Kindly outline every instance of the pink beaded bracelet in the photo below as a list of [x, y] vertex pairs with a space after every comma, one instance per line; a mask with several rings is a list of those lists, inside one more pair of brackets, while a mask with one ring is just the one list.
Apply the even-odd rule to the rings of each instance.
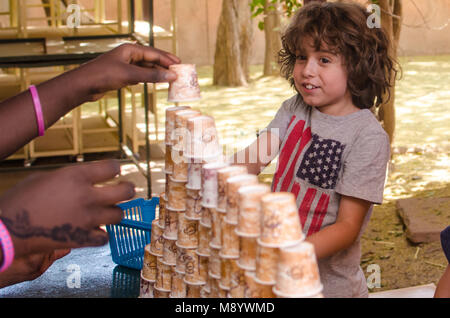
[[29, 88], [33, 100], [36, 116], [38, 126], [38, 130], [39, 136], [43, 136], [45, 132], [45, 127], [43, 114], [40, 100], [36, 87], [32, 84]]
[[0, 219], [0, 248], [2, 249], [3, 253], [3, 264], [0, 265], [0, 273], [6, 270], [11, 264], [14, 258], [14, 249], [12, 241], [8, 231], [6, 227]]

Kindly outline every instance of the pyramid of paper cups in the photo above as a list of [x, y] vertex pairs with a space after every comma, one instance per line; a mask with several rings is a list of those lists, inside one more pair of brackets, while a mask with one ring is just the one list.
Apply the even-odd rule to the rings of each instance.
[[[262, 298], [285, 297], [321, 297], [322, 287], [313, 246], [304, 240], [294, 195], [290, 193], [271, 193], [270, 187], [260, 183], [255, 175], [248, 174], [246, 166], [232, 165], [224, 162], [214, 119], [188, 106], [178, 106], [166, 108], [166, 146], [165, 169], [166, 185], [165, 192], [160, 194], [159, 214], [152, 223], [151, 242], [145, 249], [141, 280], [140, 298]], [[173, 98], [176, 94], [169, 89], [169, 95]], [[187, 97], [193, 94], [184, 93]]]

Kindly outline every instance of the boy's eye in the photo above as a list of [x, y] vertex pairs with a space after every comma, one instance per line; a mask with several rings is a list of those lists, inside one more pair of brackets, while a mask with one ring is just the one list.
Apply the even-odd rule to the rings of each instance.
[[299, 60], [306, 60], [306, 56], [302, 55], [297, 55], [296, 59]]
[[324, 63], [325, 64], [332, 62], [327, 58], [323, 58], [325, 57], [321, 58], [320, 57], [320, 62]]

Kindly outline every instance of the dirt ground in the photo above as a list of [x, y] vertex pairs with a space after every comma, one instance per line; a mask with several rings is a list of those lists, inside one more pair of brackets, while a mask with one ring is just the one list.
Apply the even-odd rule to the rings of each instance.
[[[405, 232], [405, 227], [401, 219], [398, 215], [396, 209], [395, 201], [393, 200], [380, 206], [375, 206], [372, 216], [363, 236], [361, 242], [362, 257], [361, 258], [361, 266], [365, 272], [367, 278], [371, 273], [366, 273], [367, 267], [371, 264], [376, 264], [380, 266], [381, 272], [381, 288], [375, 288], [369, 291], [374, 292], [408, 287], [433, 283], [437, 284], [443, 272], [447, 265], [447, 261], [443, 252], [440, 242], [414, 244], [407, 239]], [[441, 188], [430, 189], [417, 193], [412, 197], [450, 197], [450, 183]], [[450, 218], [447, 223], [450, 225]]]

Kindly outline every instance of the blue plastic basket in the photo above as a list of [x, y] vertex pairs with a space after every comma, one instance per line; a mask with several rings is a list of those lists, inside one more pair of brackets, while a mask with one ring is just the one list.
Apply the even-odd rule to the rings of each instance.
[[124, 211], [124, 218], [119, 224], [106, 226], [109, 237], [109, 241], [113, 263], [127, 267], [140, 270], [142, 269], [144, 252], [145, 246], [150, 243], [151, 235], [151, 223], [155, 218], [156, 206], [159, 205], [159, 198], [155, 197], [150, 200], [138, 199], [117, 205]]

